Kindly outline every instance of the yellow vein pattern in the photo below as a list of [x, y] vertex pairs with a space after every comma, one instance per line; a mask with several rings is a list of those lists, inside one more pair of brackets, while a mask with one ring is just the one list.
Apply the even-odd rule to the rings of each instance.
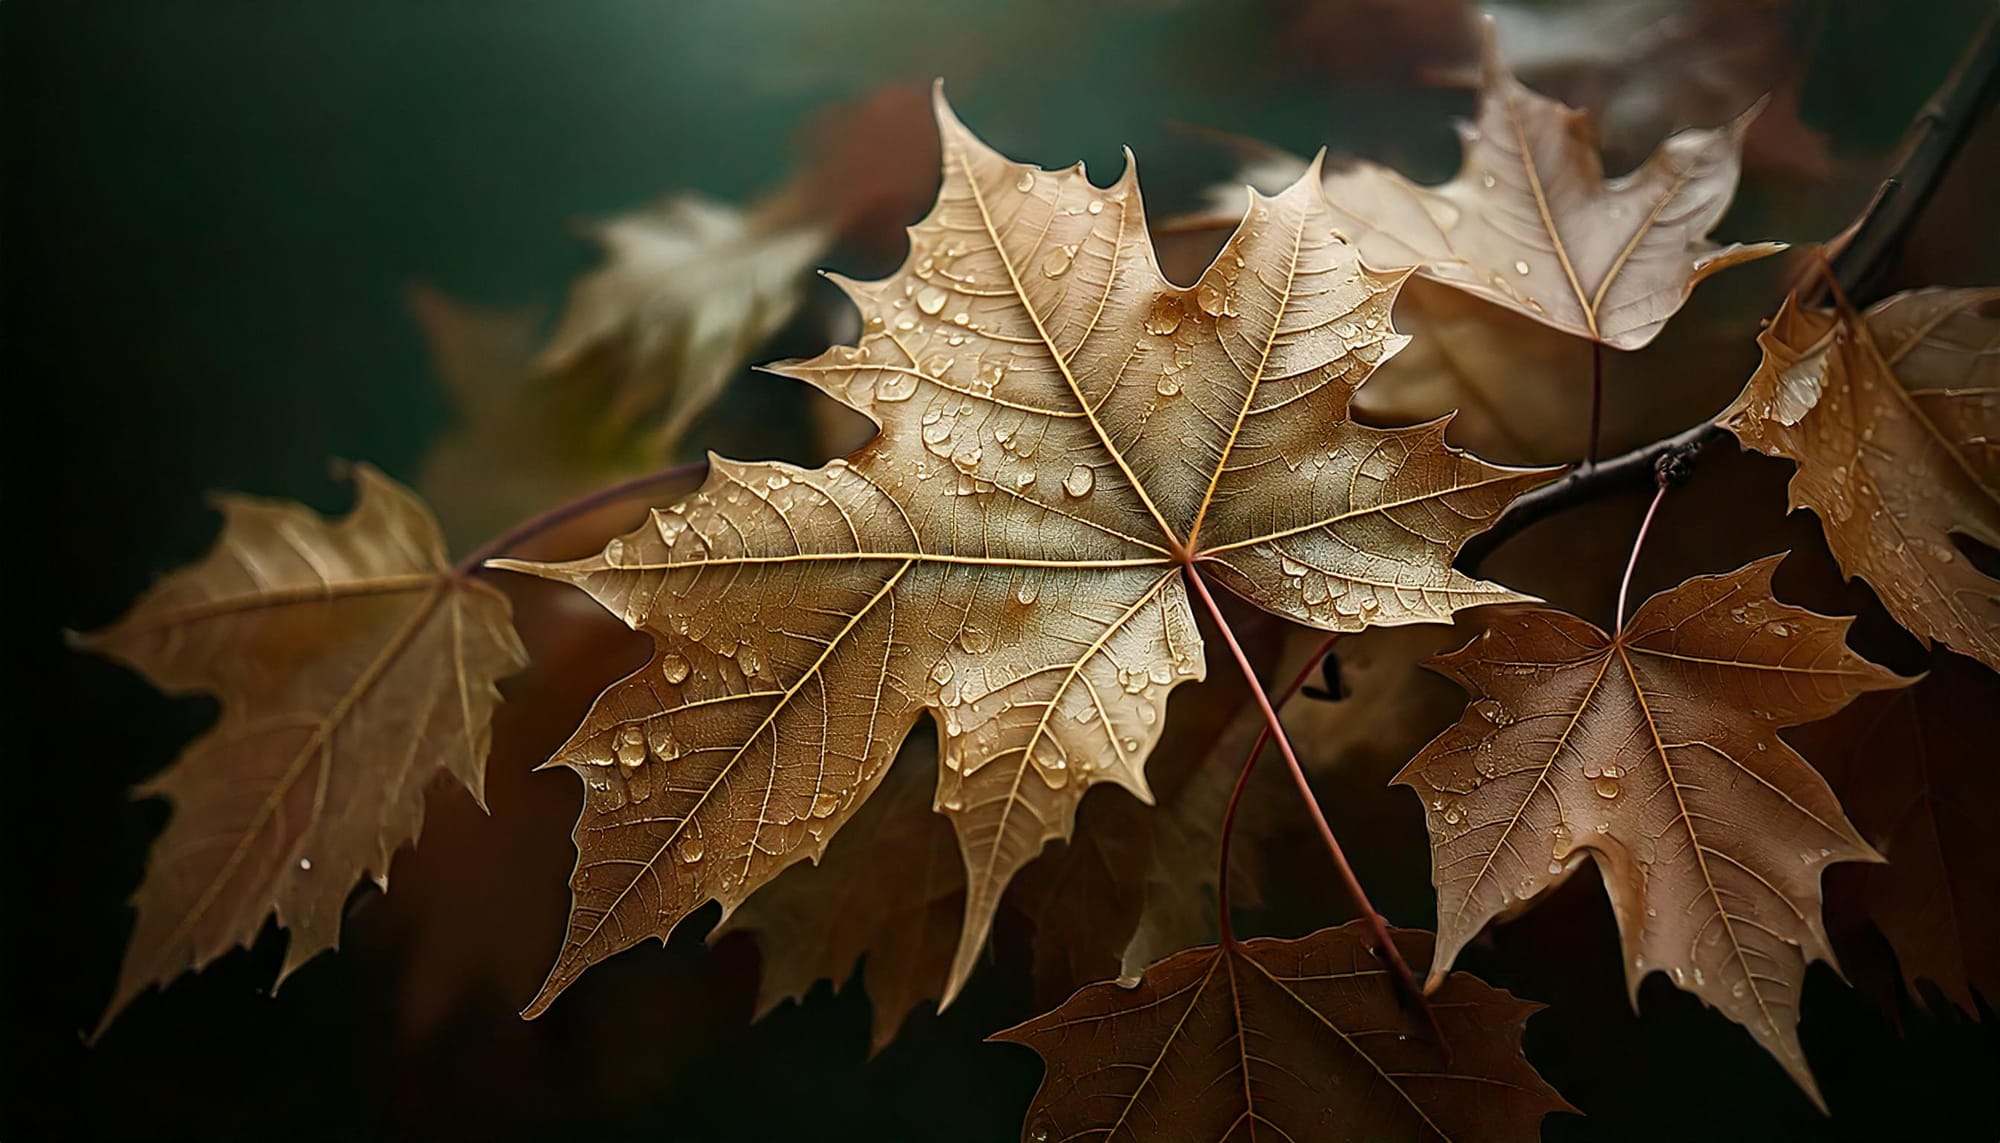
[[213, 693], [223, 700], [219, 723], [140, 793], [168, 798], [175, 808], [135, 899], [138, 921], [105, 1024], [142, 990], [254, 940], [270, 915], [292, 931], [279, 981], [316, 953], [335, 946], [346, 898], [362, 876], [385, 884], [393, 850], [417, 837], [428, 779], [446, 769], [479, 799], [498, 679], [526, 663], [502, 593], [452, 573], [436, 522], [414, 494], [363, 465], [355, 473], [359, 496], [353, 514], [332, 523], [295, 504], [226, 497], [223, 535], [207, 558], [160, 581], [119, 623], [79, 641], [140, 671], [168, 693]]
[[[939, 99], [943, 184], [900, 272], [878, 282], [838, 281], [862, 311], [859, 343], [776, 367], [875, 419], [881, 434], [858, 452], [817, 469], [716, 459], [704, 487], [586, 561], [500, 565], [573, 583], [657, 642], [655, 661], [607, 691], [557, 758], [586, 781], [570, 933], [532, 1015], [596, 961], [671, 928], [710, 898], [730, 911], [791, 864], [817, 858], [872, 790], [915, 722], [927, 713], [941, 734], [935, 804], [956, 830], [965, 869], [965, 914], [944, 997], [949, 1002], [976, 964], [1003, 890], [1049, 841], [1069, 837], [1083, 792], [1106, 781], [1150, 802], [1144, 763], [1160, 736], [1169, 691], [1206, 673], [1182, 571], [1209, 558], [1218, 578], [1267, 609], [1324, 628], [1446, 620], [1459, 607], [1521, 598], [1450, 569], [1456, 548], [1544, 473], [1494, 467], [1445, 447], [1443, 422], [1402, 431], [1361, 428], [1346, 419], [1353, 389], [1404, 340], [1388, 321], [1399, 277], [1370, 274], [1337, 235], [1316, 179], [1252, 203], [1252, 217], [1194, 287], [1167, 283], [1154, 260], [1132, 163], [1108, 189], [1092, 185], [1080, 168], [1053, 172], [1007, 160], [976, 139]], [[1264, 570], [1295, 559], [1312, 573]]]
[[[1057, 1009], [994, 1037], [1032, 1048], [1044, 1058], [1048, 1073], [1031, 1107], [1024, 1136], [1056, 1143], [1158, 1141], [1162, 1143], [1273, 1140], [1536, 1140], [1544, 1114], [1572, 1110], [1521, 1057], [1519, 1045], [1525, 1020], [1537, 1008], [1462, 973], [1453, 974], [1429, 1000], [1445, 1045], [1405, 1008], [1358, 922], [1296, 940], [1257, 939], [1234, 945], [1185, 950], [1149, 967], [1134, 988], [1107, 983], [1086, 987]], [[1429, 952], [1429, 934], [1397, 930], [1396, 941], [1413, 957]]]
[[1396, 778], [1425, 799], [1441, 919], [1433, 982], [1448, 971], [1458, 952], [1488, 921], [1559, 883], [1587, 857], [1598, 865], [1620, 923], [1631, 995], [1648, 973], [1658, 970], [1747, 1028], [1816, 1100], [1818, 1095], [1797, 1038], [1798, 997], [1808, 963], [1832, 957], [1820, 915], [1821, 873], [1832, 862], [1880, 860], [1847, 821], [1824, 781], [1776, 734], [1779, 729], [1829, 716], [1862, 692], [1897, 687], [1906, 681], [1853, 655], [1843, 644], [1847, 623], [1781, 604], [1769, 592], [1775, 556], [1722, 576], [1697, 578], [1646, 602], [1616, 639], [1578, 617], [1543, 608], [1508, 608], [1482, 617], [1477, 639], [1433, 664], [1475, 696], [1459, 723], [1434, 740]]

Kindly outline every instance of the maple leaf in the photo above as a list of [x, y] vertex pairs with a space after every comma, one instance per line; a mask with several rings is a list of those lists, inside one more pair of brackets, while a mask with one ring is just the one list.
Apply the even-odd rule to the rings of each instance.
[[426, 287], [411, 289], [408, 302], [426, 337], [435, 369], [459, 413], [459, 424], [438, 440], [425, 455], [416, 485], [444, 523], [447, 539], [460, 546], [478, 543], [527, 518], [664, 462], [664, 451], [649, 432], [607, 433], [601, 423], [609, 394], [538, 375], [532, 366], [542, 315], [539, 306], [500, 311], [467, 305]]
[[391, 854], [418, 835], [428, 781], [443, 769], [481, 800], [490, 724], [499, 696], [494, 681], [526, 663], [505, 596], [494, 587], [454, 573], [432, 515], [414, 495], [369, 466], [354, 468], [358, 504], [348, 517], [332, 522], [297, 504], [232, 496], [218, 499], [226, 526], [210, 555], [156, 583], [118, 624], [76, 639], [80, 645], [124, 662], [170, 694], [213, 693], [223, 700], [220, 721], [139, 794], [169, 798], [176, 809], [135, 896], [138, 920], [116, 989], [99, 1031], [141, 991], [255, 940], [268, 914], [292, 932], [279, 981], [320, 951], [335, 947], [345, 900], [363, 875], [386, 887]]
[[593, 962], [670, 928], [712, 897], [728, 912], [788, 864], [818, 855], [872, 789], [912, 723], [928, 709], [944, 730], [937, 804], [954, 822], [968, 873], [968, 902], [945, 998], [955, 996], [975, 962], [1005, 884], [1052, 839], [1067, 837], [1082, 792], [1102, 781], [1150, 799], [1143, 765], [1161, 731], [1167, 692], [1206, 671], [1182, 573], [1195, 567], [1266, 611], [1327, 630], [1443, 620], [1462, 607], [1521, 598], [1450, 568], [1457, 547], [1545, 472], [1494, 467], [1445, 447], [1445, 421], [1390, 431], [1347, 420], [1350, 393], [1401, 342], [1388, 317], [1398, 279], [1367, 272], [1335, 231], [1316, 177], [1263, 199], [1194, 288], [1174, 287], [1154, 267], [1132, 167], [1111, 187], [1009, 161], [978, 142], [938, 99], [945, 181], [900, 273], [880, 283], [842, 283], [864, 313], [862, 343], [777, 367], [876, 419], [883, 433], [855, 454], [819, 469], [714, 459], [708, 484], [593, 558], [562, 564], [499, 564], [578, 585], [658, 643], [654, 663], [609, 690], [556, 758], [586, 781], [571, 929], [532, 1016]]
[[1935, 639], [2000, 671], [2000, 582], [1954, 550], [1955, 536], [2000, 548], [2000, 366], [1991, 350], [2000, 328], [1993, 311], [2000, 289], [1923, 289], [1894, 296], [1869, 309], [1861, 329], [1837, 314], [1803, 307], [1790, 297], [1758, 339], [1765, 358], [1734, 404], [1716, 419], [1748, 447], [1793, 460], [1799, 468], [1789, 487], [1791, 506], [1812, 508], [1843, 571], [1866, 580], [1896, 621], [1928, 645]]
[[[1053, 1011], [992, 1037], [1033, 1048], [1049, 1069], [1028, 1113], [1024, 1139], [1057, 1143], [1080, 1139], [1201, 1141], [1272, 1138], [1303, 1140], [1535, 1140], [1545, 1114], [1574, 1111], [1520, 1055], [1520, 1038], [1527, 1018], [1540, 1008], [1463, 973], [1452, 973], [1430, 1000], [1443, 1045], [1399, 997], [1394, 980], [1370, 947], [1366, 923], [1358, 921], [1293, 940], [1262, 938], [1181, 952], [1148, 968], [1136, 987], [1093, 984]], [[1429, 952], [1429, 933], [1395, 929], [1395, 941], [1413, 959]]]
[[1477, 123], [1461, 127], [1465, 158], [1458, 176], [1437, 187], [1418, 186], [1390, 169], [1363, 162], [1326, 175], [1326, 193], [1345, 230], [1370, 266], [1414, 266], [1425, 276], [1571, 333], [1620, 349], [1638, 349], [1652, 340], [1699, 282], [1718, 271], [1784, 250], [1784, 243], [1718, 246], [1706, 238], [1727, 208], [1739, 177], [1741, 141], [1755, 110], [1725, 129], [1684, 130], [1668, 138], [1638, 170], [1608, 183], [1589, 137], [1587, 116], [1522, 86], [1500, 60], [1489, 25], [1484, 60], [1484, 84]]
[[1976, 994], [2000, 999], [2000, 933], [1991, 904], [2000, 898], [2000, 874], [1984, 815], [2000, 801], [2000, 771], [1990, 762], [2000, 702], [2000, 679], [1967, 659], [1935, 651], [1930, 670], [1916, 685], [1893, 693], [1864, 696], [1830, 719], [1789, 733], [1786, 738], [1824, 774], [1852, 814], [1860, 831], [1889, 861], [1853, 871], [1854, 898], [1889, 940], [1911, 995], [1921, 997], [1918, 980], [1932, 981], [1947, 1000], [1977, 1015]]
[[1423, 797], [1433, 848], [1433, 880], [1439, 895], [1439, 939], [1430, 979], [1436, 983], [1482, 926], [1561, 881], [1587, 857], [1597, 863], [1618, 920], [1633, 1003], [1642, 978], [1657, 970], [1745, 1027], [1823, 1108], [1796, 1035], [1798, 997], [1809, 962], [1833, 957], [1820, 917], [1821, 875], [1832, 862], [1881, 860], [1847, 822], [1827, 785], [1775, 732], [1832, 714], [1858, 694], [1908, 682], [1848, 651], [1843, 640], [1850, 622], [1776, 602], [1769, 579], [1781, 557], [1768, 557], [1727, 574], [1695, 578], [1650, 599], [1611, 637], [1581, 618], [1548, 608], [1499, 609], [1479, 615], [1480, 634], [1462, 650], [1433, 660], [1433, 666], [1476, 697], [1456, 723], [1423, 749], [1394, 780]]
[[659, 450], [669, 452], [755, 350], [789, 320], [802, 298], [805, 271], [824, 253], [832, 237], [824, 225], [777, 200], [749, 210], [683, 194], [590, 228], [608, 258], [603, 266], [574, 283], [566, 307], [537, 364], [547, 372], [572, 377], [595, 375], [614, 379], [608, 421], [620, 430], [645, 417], [652, 423]]

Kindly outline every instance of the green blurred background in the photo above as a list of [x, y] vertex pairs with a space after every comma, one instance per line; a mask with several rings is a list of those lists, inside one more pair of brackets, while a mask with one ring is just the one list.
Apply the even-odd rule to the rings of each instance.
[[[1316, 61], [1285, 45], [1303, 3], [687, 0], [41, 3], [0, 2], [0, 83], [4, 83], [5, 332], [6, 692], [1, 1138], [1014, 1139], [1040, 1067], [1026, 1050], [980, 1039], [1031, 1012], [1025, 973], [1002, 957], [945, 1016], [918, 1015], [879, 1058], [866, 1059], [867, 1005], [857, 987], [748, 1023], [754, 959], [705, 953], [693, 934], [615, 957], [533, 1025], [511, 1015], [526, 996], [494, 996], [415, 1037], [398, 1030], [400, 946], [370, 899], [357, 903], [344, 945], [265, 997], [282, 948], [275, 937], [142, 1000], [93, 1048], [82, 1044], [109, 993], [130, 919], [124, 907], [165, 809], [126, 797], [213, 716], [212, 703], [164, 699], [133, 674], [63, 650], [59, 631], [108, 622], [156, 575], [201, 553], [216, 527], [202, 494], [230, 488], [344, 508], [330, 458], [363, 458], [406, 478], [451, 416], [404, 298], [419, 281], [478, 302], [554, 304], [594, 256], [566, 227], [687, 188], [738, 202], [779, 184], [793, 166], [795, 130], [817, 110], [890, 82], [945, 77], [962, 116], [1003, 151], [1053, 166], [1084, 157], [1102, 182], [1132, 145], [1155, 213], [1192, 208], [1229, 157], [1175, 124], [1212, 126], [1307, 151], [1324, 144], [1443, 178], [1456, 162], [1448, 116], [1469, 111], [1470, 95], [1399, 77], [1360, 40]], [[1644, 1021], [1626, 1011], [1614, 956], [1540, 964], [1537, 940], [1608, 949], [1614, 937], [1599, 891], [1569, 891], [1467, 967], [1554, 1008], [1530, 1026], [1528, 1054], [1590, 1117], [1549, 1121], [1550, 1140], [2000, 1138], [2000, 1052], [1992, 1026], [1904, 1007], [1900, 1029], [1821, 967], [1808, 984], [1804, 1040], [1837, 1116], [1822, 1120], [1740, 1031], [1655, 977], [1643, 991]], [[1818, 188], [1752, 176], [1723, 236], [1812, 240], [1858, 209], [1896, 137], [1980, 20], [1984, 2], [1831, 2], [1801, 20], [1804, 119], [1828, 135], [1838, 174]], [[1981, 180], [1998, 166], [1991, 123], [1975, 139], [1925, 238], [1968, 285], [2000, 278]], [[805, 435], [758, 439], [760, 402], [785, 399], [767, 378], [744, 385], [689, 446], [813, 461]], [[1428, 886], [1394, 882], [1383, 904], [1400, 923], [1429, 924]], [[1267, 928], [1299, 933], [1332, 919], [1326, 897], [1310, 896]], [[1375, 804], [1375, 794], [1334, 804], [1335, 826], [1367, 832]], [[842, 251], [836, 268], [879, 274], [881, 253]], [[558, 771], [532, 779], [573, 804], [575, 779]], [[560, 891], [568, 863], [555, 861], [535, 889]], [[791, 330], [782, 351], [812, 350], [811, 330]], [[518, 938], [552, 951], [556, 928]]]

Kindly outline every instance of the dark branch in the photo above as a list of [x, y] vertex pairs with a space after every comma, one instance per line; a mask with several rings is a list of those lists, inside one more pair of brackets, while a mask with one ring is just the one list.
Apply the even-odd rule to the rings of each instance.
[[[1946, 80], [1919, 111], [1907, 131], [1894, 170], [1883, 181], [1863, 217], [1832, 260], [1835, 277], [1844, 291], [1865, 306], [1876, 299], [1904, 239], [1966, 138], [2000, 88], [2000, 10], [1990, 14]], [[1465, 544], [1455, 562], [1462, 569], [1473, 570], [1495, 549], [1536, 522], [1576, 505], [1621, 492], [1644, 489], [1654, 482], [1654, 465], [1661, 457], [1678, 454], [1683, 465], [1691, 464], [1703, 449], [1730, 435], [1714, 423], [1704, 423], [1616, 457], [1575, 470], [1516, 499], [1491, 527]]]

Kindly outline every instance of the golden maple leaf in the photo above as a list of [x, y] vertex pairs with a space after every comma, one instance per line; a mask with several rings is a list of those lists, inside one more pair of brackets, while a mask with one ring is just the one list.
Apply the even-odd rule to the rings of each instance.
[[939, 96], [945, 182], [900, 272], [879, 283], [843, 283], [865, 318], [861, 344], [777, 367], [876, 419], [883, 432], [859, 452], [818, 469], [715, 459], [707, 485], [586, 561], [499, 565], [573, 583], [657, 642], [652, 664], [608, 690], [554, 761], [577, 770], [586, 785], [570, 931], [532, 1016], [597, 960], [670, 929], [709, 898], [731, 910], [788, 864], [818, 855], [879, 781], [898, 744], [927, 709], [943, 728], [937, 805], [955, 825], [967, 872], [967, 904], [945, 997], [951, 999], [973, 968], [1004, 886], [1048, 841], [1067, 836], [1082, 792], [1103, 781], [1150, 799], [1143, 763], [1160, 736], [1168, 691], [1206, 672], [1183, 574], [1209, 576], [1263, 609], [1324, 630], [1444, 620], [1460, 608], [1522, 597], [1451, 569], [1456, 548], [1545, 472], [1491, 466], [1444, 445], [1445, 422], [1378, 430], [1346, 417], [1353, 389], [1404, 340], [1389, 325], [1398, 276], [1368, 272], [1338, 234], [1315, 173], [1274, 198], [1254, 197], [1248, 219], [1192, 289], [1171, 285], [1155, 268], [1132, 167], [1111, 187], [1003, 159], [959, 124]]

